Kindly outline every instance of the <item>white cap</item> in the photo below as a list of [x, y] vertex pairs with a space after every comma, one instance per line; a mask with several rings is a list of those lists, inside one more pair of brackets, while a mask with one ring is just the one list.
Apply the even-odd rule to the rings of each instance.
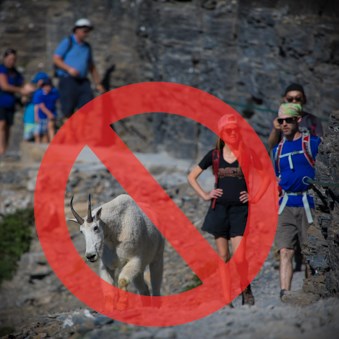
[[85, 18], [80, 18], [82, 19], [79, 19], [75, 22], [73, 30], [74, 29], [82, 27], [87, 27], [92, 30], [93, 29], [93, 25], [91, 24], [90, 20], [89, 20]]

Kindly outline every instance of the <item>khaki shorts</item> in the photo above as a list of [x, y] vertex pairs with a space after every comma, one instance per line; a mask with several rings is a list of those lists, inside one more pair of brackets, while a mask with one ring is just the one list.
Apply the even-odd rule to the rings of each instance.
[[279, 215], [277, 232], [275, 239], [276, 244], [279, 250], [283, 248], [291, 249], [295, 249], [297, 244], [297, 240], [299, 239], [301, 246], [306, 243], [307, 235], [307, 230], [310, 224], [308, 223], [306, 213], [304, 207], [290, 207], [286, 206], [281, 214]]

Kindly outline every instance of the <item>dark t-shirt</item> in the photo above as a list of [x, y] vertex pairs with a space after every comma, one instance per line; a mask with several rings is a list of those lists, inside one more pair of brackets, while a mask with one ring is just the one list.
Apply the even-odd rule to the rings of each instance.
[[[221, 150], [220, 156], [220, 160], [218, 174], [218, 188], [223, 189], [223, 193], [222, 197], [218, 198], [216, 203], [229, 203], [243, 205], [239, 198], [241, 191], [247, 191], [245, 179], [240, 167], [238, 161], [231, 163], [226, 162], [224, 159]], [[211, 150], [203, 158], [198, 165], [202, 170], [205, 170], [213, 164], [212, 157], [213, 150]]]
[[[8, 84], [15, 86], [21, 86], [23, 83], [23, 78], [21, 74], [14, 68], [10, 69], [1, 64], [0, 67], [0, 74], [4, 74], [7, 79]], [[4, 91], [0, 89], [0, 107], [3, 108], [13, 109], [14, 111], [15, 106], [16, 98], [14, 93]]]

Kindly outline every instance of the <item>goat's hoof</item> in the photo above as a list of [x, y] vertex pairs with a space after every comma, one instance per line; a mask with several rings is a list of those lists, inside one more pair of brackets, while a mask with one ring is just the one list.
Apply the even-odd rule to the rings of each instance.
[[119, 279], [118, 283], [118, 287], [123, 290], [127, 290], [128, 283], [127, 279], [123, 278], [121, 279]]

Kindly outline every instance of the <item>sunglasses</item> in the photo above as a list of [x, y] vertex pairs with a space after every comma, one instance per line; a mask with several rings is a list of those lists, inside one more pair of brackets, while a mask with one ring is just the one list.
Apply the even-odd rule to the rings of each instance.
[[232, 131], [238, 132], [239, 128], [225, 128], [224, 127], [223, 132], [230, 133], [234, 132]]
[[288, 124], [291, 124], [295, 122], [296, 120], [296, 118], [290, 117], [288, 118], [278, 118], [277, 120], [280, 125], [281, 125], [285, 122], [284, 121]]
[[291, 102], [295, 101], [296, 102], [300, 102], [302, 101], [302, 97], [301, 96], [297, 96], [295, 97], [286, 97], [286, 101], [291, 103]]

